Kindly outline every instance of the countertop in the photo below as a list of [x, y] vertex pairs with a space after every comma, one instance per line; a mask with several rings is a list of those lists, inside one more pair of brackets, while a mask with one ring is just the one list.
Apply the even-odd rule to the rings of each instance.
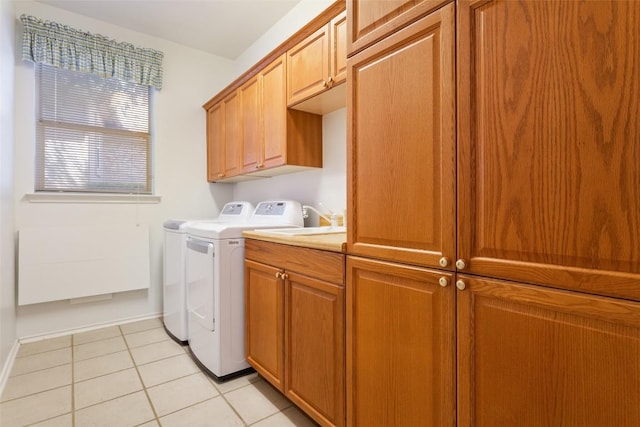
[[266, 234], [267, 229], [261, 232], [247, 231], [243, 231], [243, 237], [264, 241], [302, 247], [324, 250], [329, 251], [346, 253], [346, 233], [341, 233], [291, 236], [276, 234]]

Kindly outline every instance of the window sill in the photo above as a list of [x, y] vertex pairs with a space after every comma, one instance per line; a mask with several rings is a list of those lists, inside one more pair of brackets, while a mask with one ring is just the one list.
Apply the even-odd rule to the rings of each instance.
[[78, 193], [64, 193], [45, 192], [41, 193], [31, 193], [25, 195], [25, 199], [31, 203], [83, 203], [110, 204], [114, 203], [129, 204], [156, 204], [161, 202], [161, 196], [151, 195], [121, 194]]

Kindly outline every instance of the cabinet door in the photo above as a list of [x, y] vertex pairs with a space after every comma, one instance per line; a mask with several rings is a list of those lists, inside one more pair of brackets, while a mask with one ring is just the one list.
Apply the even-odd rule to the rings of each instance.
[[241, 99], [237, 91], [230, 95], [223, 101], [224, 105], [224, 122], [225, 138], [224, 150], [225, 178], [233, 177], [242, 173], [241, 164], [242, 131], [240, 122], [241, 114]]
[[207, 120], [206, 124], [207, 130], [207, 175], [208, 181], [212, 182], [224, 178], [225, 172], [224, 166], [225, 152], [224, 103], [220, 102], [207, 110]]
[[262, 86], [262, 96], [263, 138], [262, 155], [264, 168], [269, 168], [285, 164], [287, 160], [286, 155], [287, 135], [286, 122], [287, 118], [286, 95], [286, 63], [284, 54], [272, 63], [261, 72]]
[[286, 283], [285, 308], [287, 329], [285, 342], [286, 368], [285, 395], [302, 408], [322, 425], [342, 426], [345, 422], [345, 313], [344, 288], [302, 275], [289, 272]]
[[348, 30], [347, 51], [350, 55], [370, 45], [429, 12], [452, 0], [347, 0]]
[[455, 257], [455, 167], [454, 6], [450, 4], [356, 55], [348, 59], [347, 104], [347, 130], [348, 152], [347, 167], [348, 191], [348, 244], [350, 253], [428, 266], [453, 268], [451, 260]]
[[460, 1], [459, 11], [458, 252], [467, 263], [464, 272], [640, 300], [640, 107], [640, 1], [565, 2], [548, 1], [510, 2], [488, 1], [478, 2]]
[[262, 106], [260, 82], [258, 76], [256, 76], [240, 87], [241, 103], [242, 113], [241, 118], [242, 140], [242, 167], [243, 173], [247, 173], [254, 172], [261, 167], [262, 126], [261, 115]]
[[325, 25], [293, 48], [287, 51], [287, 104], [291, 105], [301, 101], [322, 91], [327, 87], [330, 75], [329, 62], [329, 26]]
[[334, 85], [339, 84], [346, 81], [347, 68], [346, 63], [347, 54], [346, 49], [347, 27], [346, 11], [331, 20], [330, 25], [330, 73], [332, 80], [331, 84]]
[[349, 426], [453, 426], [455, 421], [454, 321], [454, 290], [451, 273], [429, 270], [348, 256], [347, 263], [347, 414]]
[[485, 280], [464, 276], [458, 276], [467, 287], [458, 293], [458, 424], [466, 426], [609, 426], [640, 426], [640, 304], [584, 294], [494, 280]]
[[284, 312], [283, 308], [284, 294], [284, 281], [275, 275], [282, 270], [245, 259], [245, 345], [248, 362], [266, 379], [278, 389], [284, 391], [283, 347], [284, 333]]

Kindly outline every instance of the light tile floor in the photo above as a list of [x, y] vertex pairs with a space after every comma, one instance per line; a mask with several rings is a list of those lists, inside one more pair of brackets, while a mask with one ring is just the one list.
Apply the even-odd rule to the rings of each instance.
[[171, 340], [164, 330], [160, 319], [150, 319], [21, 345], [9, 378], [0, 399], [0, 426], [5, 427], [31, 426], [48, 427], [81, 427], [90, 426], [123, 427], [129, 426], [198, 427], [254, 426], [260, 427], [316, 426], [312, 421], [280, 393], [256, 374], [252, 374], [222, 383], [215, 382], [201, 371], [188, 354], [188, 350]]

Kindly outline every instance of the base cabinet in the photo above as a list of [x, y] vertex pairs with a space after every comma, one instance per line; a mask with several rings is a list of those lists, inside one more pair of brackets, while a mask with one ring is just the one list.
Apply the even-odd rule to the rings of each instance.
[[465, 288], [457, 294], [457, 330], [458, 426], [640, 426], [640, 303], [522, 284], [458, 275]]
[[455, 425], [454, 322], [454, 288], [452, 284], [453, 275], [449, 273], [348, 256], [347, 263], [347, 399], [348, 426], [451, 426]]
[[245, 340], [246, 356], [249, 363], [266, 379], [277, 388], [282, 391], [284, 387], [283, 380], [284, 353], [283, 349], [284, 325], [283, 308], [284, 284], [280, 278], [276, 278], [276, 273], [280, 274], [281, 270], [267, 265], [246, 260], [245, 265]]
[[245, 246], [245, 288], [246, 344], [247, 360], [261, 375], [322, 426], [343, 426], [345, 422], [345, 324], [344, 255], [330, 252], [247, 239]]

